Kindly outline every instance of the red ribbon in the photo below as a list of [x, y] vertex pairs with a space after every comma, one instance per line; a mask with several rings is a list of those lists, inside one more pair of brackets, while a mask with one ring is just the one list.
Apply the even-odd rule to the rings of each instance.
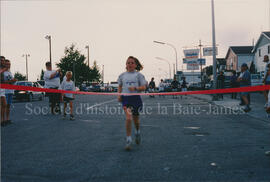
[[247, 87], [231, 88], [222, 89], [206, 90], [191, 91], [181, 92], [173, 92], [153, 93], [134, 93], [130, 94], [122, 93], [113, 93], [95, 92], [91, 92], [73, 91], [69, 91], [53, 89], [24, 86], [5, 84], [0, 84], [0, 88], [5, 89], [17, 90], [30, 91], [41, 92], [60, 93], [70, 93], [74, 94], [93, 95], [186, 95], [205, 94], [215, 94], [228, 93], [247, 92], [252, 92], [259, 91], [270, 90], [270, 85], [251, 86]]

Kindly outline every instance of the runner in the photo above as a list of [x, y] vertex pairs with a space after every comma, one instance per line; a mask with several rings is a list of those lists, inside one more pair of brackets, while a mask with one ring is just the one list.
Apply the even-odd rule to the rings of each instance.
[[[140, 133], [140, 129], [139, 112], [142, 108], [142, 101], [140, 96], [138, 95], [131, 95], [123, 96], [125, 95], [121, 96], [118, 96], [118, 102], [122, 102], [123, 108], [125, 112], [126, 118], [126, 145], [125, 149], [130, 151], [132, 140], [131, 136], [132, 128], [132, 119], [134, 120], [135, 128], [135, 138], [136, 144], [140, 144], [141, 138]], [[118, 92], [121, 93], [137, 93], [146, 89], [146, 81], [144, 75], [138, 72], [143, 69], [143, 67], [137, 58], [130, 56], [127, 60], [126, 65], [126, 69], [127, 71], [121, 74], [118, 79], [118, 85], [119, 83]]]
[[[62, 94], [64, 103], [64, 110], [63, 119], [67, 118], [66, 117], [66, 112], [67, 104], [69, 104], [70, 108], [70, 120], [74, 120], [75, 119], [73, 113], [73, 105], [72, 101], [74, 100], [74, 94], [66, 93], [64, 94]], [[62, 84], [61, 82], [61, 87], [59, 87], [63, 90], [70, 91], [75, 91], [75, 86], [73, 81], [71, 80], [72, 76], [72, 72], [71, 71], [67, 71], [69, 72], [66, 72], [66, 80], [63, 80]]]
[[[5, 111], [5, 116], [7, 124], [10, 124], [11, 123], [10, 116], [10, 107], [12, 103], [12, 99], [14, 94], [14, 90], [6, 89], [5, 88], [6, 103], [7, 103]], [[7, 71], [6, 71], [3, 73], [4, 77], [4, 82], [7, 84], [14, 84], [17, 80], [18, 79], [14, 79], [14, 77], [12, 73], [10, 72], [10, 68], [11, 64], [9, 60], [6, 59], [5, 64]]]

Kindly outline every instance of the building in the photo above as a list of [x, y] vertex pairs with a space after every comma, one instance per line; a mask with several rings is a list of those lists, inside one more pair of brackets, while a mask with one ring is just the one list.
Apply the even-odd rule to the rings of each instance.
[[233, 70], [237, 72], [240, 72], [241, 70], [241, 65], [244, 63], [246, 63], [249, 67], [254, 59], [254, 55], [252, 51], [254, 47], [252, 46], [230, 46], [227, 53], [225, 58], [226, 62], [226, 69], [229, 70]]
[[263, 61], [264, 56], [267, 55], [270, 57], [270, 32], [262, 32], [257, 42], [256, 43], [252, 52], [254, 53], [254, 61], [255, 67], [257, 72], [264, 72], [265, 68], [265, 63]]

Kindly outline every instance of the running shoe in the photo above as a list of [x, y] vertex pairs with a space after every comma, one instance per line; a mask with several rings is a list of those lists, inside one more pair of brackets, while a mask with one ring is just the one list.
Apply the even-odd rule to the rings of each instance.
[[137, 134], [135, 134], [135, 141], [138, 146], [141, 142], [141, 137], [139, 133]]
[[75, 120], [74, 115], [70, 115], [70, 120]]
[[266, 151], [265, 154], [266, 156], [270, 156], [270, 151]]
[[252, 110], [251, 109], [250, 107], [246, 107], [244, 110], [244, 112], [248, 112]]
[[128, 140], [126, 142], [125, 150], [129, 151], [130, 149], [131, 151], [131, 145], [132, 141]]

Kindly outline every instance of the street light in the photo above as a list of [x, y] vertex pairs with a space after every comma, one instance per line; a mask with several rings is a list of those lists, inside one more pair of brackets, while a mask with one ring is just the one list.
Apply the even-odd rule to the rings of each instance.
[[28, 82], [28, 57], [30, 57], [30, 54], [24, 54], [21, 56], [26, 58], [26, 79]]
[[[216, 44], [215, 29], [215, 18], [214, 14], [215, 16], [214, 11], [214, 0], [211, 1], [212, 15], [212, 38], [213, 44], [212, 42], [213, 46], [212, 44], [213, 48], [213, 83], [214, 81], [213, 86], [214, 90], [215, 89], [217, 88], [217, 84], [216, 69]], [[216, 100], [217, 99], [215, 95], [213, 96], [213, 100]]]
[[90, 66], [89, 61], [89, 45], [86, 45], [85, 47], [87, 50], [87, 58], [88, 66]]
[[46, 35], [45, 38], [46, 39], [50, 40], [49, 41], [49, 50], [50, 62], [52, 66], [52, 61], [51, 48], [51, 36], [50, 35]]
[[169, 77], [172, 78], [171, 75], [171, 67], [169, 61], [165, 59], [158, 57], [156, 57], [156, 59], [164, 61], [168, 63], [169, 69]]
[[175, 74], [176, 74], [178, 70], [177, 61], [178, 60], [177, 55], [177, 51], [175, 46], [169, 43], [162, 42], [158, 41], [153, 41], [153, 42], [158, 44], [167, 45], [173, 48], [175, 52], [176, 62], [175, 66], [176, 64]]

